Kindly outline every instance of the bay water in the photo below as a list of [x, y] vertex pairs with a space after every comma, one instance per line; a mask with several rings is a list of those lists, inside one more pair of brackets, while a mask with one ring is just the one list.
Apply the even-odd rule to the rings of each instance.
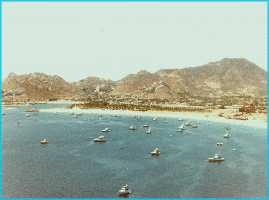
[[[40, 112], [37, 116], [30, 112], [30, 117], [25, 117], [26, 111], [33, 108], [21, 106], [14, 109], [5, 111], [6, 115], [2, 115], [2, 198], [119, 198], [118, 192], [123, 185], [128, 184], [129, 189], [133, 191], [128, 198], [267, 198], [267, 129], [232, 124], [230, 132], [231, 138], [222, 138], [226, 131], [224, 127], [229, 124], [208, 121], [204, 118], [200, 120], [201, 124], [197, 124], [198, 128], [184, 127], [187, 129], [182, 133], [178, 132], [178, 127], [192, 118], [186, 119], [182, 122], [175, 118], [168, 118], [168, 124], [162, 117], [158, 117], [157, 121], [153, 121], [151, 116], [143, 116], [138, 120], [130, 115], [122, 115], [118, 118], [105, 113], [101, 118], [96, 114], [84, 114], [76, 118], [68, 113], [59, 112], [57, 116], [50, 112]], [[206, 162], [208, 158], [212, 157], [219, 152], [226, 160], [219, 163]], [[37, 104], [35, 109], [63, 108], [67, 105]], [[109, 140], [100, 144], [92, 140], [102, 135]], [[151, 153], [155, 148], [159, 148], [161, 155], [152, 157]], [[143, 128], [143, 124], [148, 124], [153, 134], [146, 134], [147, 128]], [[50, 144], [39, 144], [45, 137]], [[135, 126], [139, 129], [134, 131], [129, 130], [129, 126]], [[111, 132], [105, 133], [100, 130], [111, 128]], [[224, 142], [221, 146], [216, 145], [217, 142]]]

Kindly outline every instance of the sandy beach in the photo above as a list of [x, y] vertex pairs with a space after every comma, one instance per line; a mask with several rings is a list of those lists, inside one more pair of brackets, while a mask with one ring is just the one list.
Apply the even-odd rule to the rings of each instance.
[[154, 111], [138, 112], [140, 111], [118, 110], [113, 110], [91, 109], [85, 109], [75, 108], [71, 109], [59, 108], [55, 108], [53, 109], [41, 109], [40, 112], [48, 112], [69, 113], [81, 113], [102, 114], [127, 115], [132, 116], [134, 115], [139, 116], [144, 116], [159, 117], [182, 118], [192, 119], [199, 120], [206, 120], [209, 122], [218, 122], [227, 123], [227, 125], [235, 124], [240, 125], [250, 126], [260, 128], [267, 128], [267, 123], [264, 118], [260, 119], [238, 120], [228, 119], [221, 117], [216, 116], [215, 112], [210, 113], [192, 112], [172, 112]]

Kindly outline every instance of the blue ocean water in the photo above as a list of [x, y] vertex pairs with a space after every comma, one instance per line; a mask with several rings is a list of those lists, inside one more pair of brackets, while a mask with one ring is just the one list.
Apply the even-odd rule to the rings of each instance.
[[[197, 124], [198, 128], [187, 127], [183, 133], [177, 132], [178, 128], [182, 123], [175, 118], [168, 118], [169, 123], [164, 123], [164, 118], [158, 117], [156, 122], [150, 117], [144, 116], [138, 120], [127, 115], [119, 117], [113, 117], [108, 114], [101, 118], [94, 114], [84, 114], [77, 118], [67, 113], [61, 113], [54, 115], [50, 112], [40, 112], [38, 116], [31, 113], [29, 118], [25, 117], [25, 110], [32, 109], [28, 107], [17, 107], [13, 110], [6, 110], [2, 118], [2, 198], [119, 198], [118, 193], [119, 189], [127, 183], [129, 187], [133, 192], [128, 198], [267, 198], [267, 129], [238, 125], [232, 125], [230, 130], [231, 138], [226, 139], [222, 136], [227, 132], [224, 128], [228, 124], [200, 120], [202, 124]], [[219, 163], [206, 162], [207, 158], [212, 157], [219, 152], [226, 160]], [[44, 108], [63, 107], [67, 105], [35, 105], [36, 109]], [[93, 142], [99, 135], [104, 135], [109, 141], [102, 143]], [[150, 152], [157, 148], [163, 153], [158, 156], [151, 156]], [[153, 134], [146, 134], [147, 128], [142, 128], [146, 122], [150, 126]], [[100, 131], [106, 127], [111, 128], [112, 132], [104, 133]], [[45, 137], [50, 144], [45, 145], [39, 144]], [[132, 125], [136, 126], [139, 130], [132, 131], [128, 129]], [[222, 146], [215, 145], [218, 142], [223, 142]], [[20, 122], [20, 128], [16, 125]]]

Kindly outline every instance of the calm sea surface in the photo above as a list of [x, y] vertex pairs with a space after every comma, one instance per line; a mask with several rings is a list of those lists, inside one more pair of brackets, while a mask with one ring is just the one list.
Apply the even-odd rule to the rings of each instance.
[[[168, 118], [169, 123], [164, 123], [164, 118], [158, 117], [156, 122], [150, 117], [143, 116], [140, 120], [124, 115], [119, 118], [104, 114], [101, 119], [95, 114], [85, 114], [77, 118], [67, 113], [59, 113], [58, 115], [42, 112], [37, 115], [30, 113], [30, 117], [25, 117], [25, 111], [33, 107], [18, 107], [14, 110], [6, 110], [2, 118], [2, 198], [119, 198], [118, 193], [119, 189], [127, 183], [129, 187], [133, 192], [128, 198], [267, 198], [267, 129], [236, 125], [231, 125], [232, 129], [230, 133], [232, 137], [224, 140], [223, 135], [227, 132], [224, 128], [227, 124], [200, 120], [201, 124], [196, 128], [187, 127], [183, 133], [176, 132], [182, 123], [175, 118]], [[217, 163], [206, 162], [207, 158], [212, 157], [219, 152], [225, 158], [225, 162]], [[104, 135], [109, 141], [102, 143], [93, 142], [99, 135]], [[151, 156], [150, 152], [157, 148], [163, 153], [158, 156]], [[141, 127], [148, 122], [153, 134], [146, 134], [147, 128]], [[35, 105], [36, 109], [48, 108], [49, 105]], [[107, 127], [113, 131], [105, 134], [100, 131]], [[44, 145], [39, 144], [45, 137], [50, 144]], [[139, 129], [135, 131], [128, 130], [132, 124]], [[63, 107], [67, 105], [50, 105], [52, 107]], [[222, 146], [215, 145], [218, 142], [224, 142]], [[20, 128], [16, 125], [20, 122]]]

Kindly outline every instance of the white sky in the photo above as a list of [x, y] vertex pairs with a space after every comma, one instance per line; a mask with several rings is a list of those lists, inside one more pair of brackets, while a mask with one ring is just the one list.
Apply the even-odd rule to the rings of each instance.
[[199, 66], [225, 58], [245, 58], [267, 71], [267, 2], [2, 2], [2, 80], [12, 71], [18, 75], [38, 72], [42, 72], [49, 75], [58, 75], [69, 82], [78, 81], [89, 76], [94, 76], [106, 79], [119, 80], [131, 73], [136, 73], [141, 70], [146, 70], [153, 73], [160, 69], [169, 69]]

